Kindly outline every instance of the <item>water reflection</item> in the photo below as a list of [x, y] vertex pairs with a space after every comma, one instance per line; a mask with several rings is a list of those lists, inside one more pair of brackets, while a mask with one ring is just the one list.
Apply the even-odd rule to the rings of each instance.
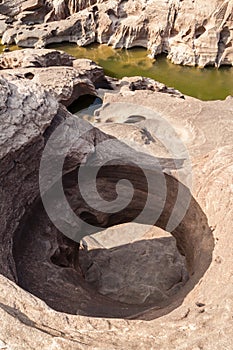
[[183, 93], [203, 100], [209, 100], [224, 99], [229, 95], [233, 95], [233, 69], [230, 67], [222, 67], [218, 69], [211, 67], [202, 69], [198, 68], [181, 66], [172, 64], [163, 54], [155, 60], [148, 58], [148, 51], [142, 48], [134, 48], [129, 50], [121, 49], [114, 49], [106, 45], [101, 45], [95, 44], [84, 48], [78, 47], [74, 44], [64, 44], [64, 43], [49, 46], [58, 49], [63, 50], [72, 55], [78, 58], [89, 58], [105, 68], [105, 73], [113, 77], [120, 78], [127, 76], [134, 76], [136, 75], [149, 77], [179, 90]]

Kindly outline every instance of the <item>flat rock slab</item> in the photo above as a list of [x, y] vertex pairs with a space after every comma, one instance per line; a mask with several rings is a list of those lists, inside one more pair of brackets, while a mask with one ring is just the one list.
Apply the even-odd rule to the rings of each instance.
[[[177, 249], [175, 238], [159, 228], [153, 228], [149, 229], [144, 226], [131, 223], [115, 226], [95, 235], [86, 237], [81, 241], [85, 248], [80, 253], [80, 266], [87, 282], [88, 282], [101, 294], [108, 296], [113, 299], [130, 304], [138, 304], [157, 305], [178, 291], [188, 280], [188, 273], [185, 264], [185, 258], [181, 256]], [[140, 236], [141, 231], [141, 240], [136, 240], [136, 235]], [[128, 240], [128, 244], [122, 244]], [[149, 231], [146, 235], [142, 233]], [[108, 250], [103, 248], [108, 246]]]

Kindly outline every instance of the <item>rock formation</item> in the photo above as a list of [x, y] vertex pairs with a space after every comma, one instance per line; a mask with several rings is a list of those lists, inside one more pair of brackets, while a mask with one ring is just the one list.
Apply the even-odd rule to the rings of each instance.
[[63, 103], [63, 105], [69, 106], [82, 95], [97, 95], [95, 86], [109, 87], [109, 84], [104, 74], [103, 69], [90, 60], [85, 60], [81, 59], [75, 60], [75, 58], [63, 52], [52, 50], [41, 49], [39, 50], [26, 49], [18, 52], [13, 52], [5, 53], [0, 56], [0, 69], [2, 69], [2, 76], [4, 76], [11, 80], [31, 80], [43, 87], [53, 95], [58, 101]]
[[61, 66], [72, 66], [75, 58], [63, 52], [58, 51], [54, 50], [35, 50], [25, 49], [20, 51], [4, 53], [0, 56], [0, 69], [4, 69], [25, 68], [34, 67], [41, 68], [39, 67]]
[[44, 47], [49, 44], [65, 41], [76, 43], [80, 46], [84, 46], [94, 42], [103, 43], [111, 45], [116, 48], [130, 48], [136, 46], [141, 46], [147, 48], [153, 57], [161, 53], [166, 53], [173, 63], [186, 65], [203, 67], [209, 65], [217, 66], [224, 65], [232, 65], [233, 60], [232, 37], [232, 0], [215, 0], [207, 3], [202, 0], [165, 0], [161, 1], [155, 0], [151, 1], [143, 0], [131, 1], [118, 0], [113, 2], [100, 0], [77, 1], [73, 0], [26, 1], [16, 0], [12, 2], [5, 0], [0, 6], [0, 12], [2, 16], [0, 20], [0, 29], [3, 35], [2, 42], [6, 44], [14, 43], [24, 47]]
[[[232, 270], [232, 137], [232, 98], [228, 97], [225, 101], [204, 102], [180, 94], [151, 80], [138, 77], [116, 81], [104, 77], [102, 69], [90, 61], [67, 58], [67, 66], [58, 67], [63, 61], [64, 53], [28, 50], [15, 61], [13, 53], [3, 55], [0, 59], [2, 69], [0, 87], [0, 129], [1, 222], [0, 231], [0, 316], [1, 320], [0, 347], [4, 349], [105, 349], [209, 349], [231, 348], [233, 319]], [[69, 205], [83, 221], [99, 227], [97, 231], [82, 239], [81, 246], [63, 235], [50, 220], [42, 205], [39, 189], [39, 168], [42, 155], [52, 136], [66, 120], [67, 130], [60, 135], [58, 147], [51, 150], [50, 157], [66, 148], [72, 135], [72, 148], [68, 150], [63, 169], [63, 186]], [[116, 161], [103, 166], [98, 174], [97, 187], [108, 208], [115, 208], [116, 184], [121, 179], [127, 179], [135, 186], [132, 200], [124, 211], [109, 214], [90, 207], [84, 200], [77, 182], [77, 173], [82, 163], [94, 170], [110, 155]], [[84, 92], [82, 83], [88, 88], [85, 93], [102, 94], [104, 106], [96, 112], [94, 126], [79, 118], [74, 119], [61, 102], [67, 106], [74, 89], [76, 98]], [[162, 127], [163, 121], [167, 122], [186, 146], [192, 163], [193, 187], [189, 188], [179, 180], [188, 176], [184, 170], [187, 159], [174, 159], [164, 145], [167, 130]], [[171, 230], [172, 236], [165, 231], [178, 197], [179, 187], [184, 195], [191, 195], [187, 211], [178, 226]], [[48, 194], [56, 187], [57, 180], [53, 175], [53, 164], [48, 157], [45, 170]], [[147, 183], [145, 179], [153, 180], [152, 198], [144, 219], [132, 223], [147, 202]], [[155, 223], [151, 215], [163, 198], [161, 188], [164, 178], [167, 189], [163, 209]], [[84, 181], [90, 199], [95, 199], [88, 172]], [[58, 194], [51, 199], [50, 207], [59, 209], [60, 198]], [[130, 189], [129, 184], [124, 182], [122, 195], [126, 197]], [[56, 81], [56, 87], [46, 78], [46, 73]], [[69, 134], [75, 119], [76, 134]], [[83, 226], [73, 227], [84, 236]], [[182, 203], [176, 210], [176, 217], [182, 209]], [[108, 148], [98, 146], [109, 141]], [[29, 1], [31, 6], [37, 2]]]

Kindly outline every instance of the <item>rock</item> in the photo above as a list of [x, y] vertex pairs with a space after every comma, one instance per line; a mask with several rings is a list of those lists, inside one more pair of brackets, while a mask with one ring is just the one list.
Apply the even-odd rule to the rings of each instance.
[[89, 79], [81, 77], [79, 71], [72, 67], [66, 67], [61, 67], [33, 68], [28, 69], [26, 68], [19, 68], [10, 70], [6, 69], [7, 70], [2, 71], [2, 76], [7, 77], [14, 80], [18, 79], [26, 81], [31, 80], [36, 83], [43, 87], [46, 91], [50, 92], [55, 98], [65, 106], [69, 106], [81, 96], [84, 95], [91, 95], [95, 96], [97, 93], [94, 84]]
[[45, 23], [39, 24], [32, 26], [16, 24], [14, 28], [10, 28], [3, 34], [2, 41], [3, 44], [11, 44], [14, 42], [21, 47], [42, 48], [51, 43], [59, 43], [63, 41], [67, 41], [75, 43], [80, 46], [84, 46], [94, 42], [95, 40], [95, 35], [96, 25], [92, 11], [90, 14], [87, 10], [81, 12], [73, 15], [64, 20], [57, 22]]
[[96, 3], [96, 0], [72, 0], [68, 1], [62, 0], [53, 0], [52, 2], [51, 0], [51, 5], [53, 8], [49, 13], [46, 18], [46, 21], [53, 21], [58, 20], [65, 19], [71, 15], [80, 11]]
[[[104, 105], [98, 112], [98, 129], [79, 118], [75, 118], [75, 134], [68, 133], [73, 121], [72, 117], [40, 83], [11, 76], [3, 70], [0, 87], [0, 177], [1, 212], [0, 239], [0, 310], [1, 326], [0, 345], [12, 349], [49, 349], [54, 347], [61, 349], [93, 348], [98, 349], [141, 349], [202, 348], [214, 350], [228, 346], [232, 339], [232, 287], [230, 282], [232, 275], [232, 162], [232, 97], [222, 101], [203, 102], [190, 97], [174, 98], [169, 94], [157, 92], [155, 82], [141, 80], [137, 77], [131, 80], [122, 79], [127, 88], [114, 91], [104, 92]], [[58, 147], [51, 147], [45, 170], [47, 190], [56, 189], [53, 156], [62, 154], [72, 140], [72, 148], [68, 150], [64, 166], [63, 184], [69, 205], [82, 220], [82, 225], [73, 227], [74, 232], [84, 234], [84, 221], [100, 226], [98, 232], [89, 237], [86, 245], [93, 248], [88, 252], [84, 248], [79, 252], [83, 260], [83, 272], [74, 266], [74, 255], [78, 253], [78, 246], [61, 235], [49, 219], [40, 200], [38, 177], [41, 156], [50, 136], [64, 121], [68, 122], [66, 131], [60, 135]], [[167, 228], [167, 223], [177, 199], [177, 185], [181, 186], [183, 195], [191, 192], [179, 180], [187, 160], [180, 159], [178, 170], [174, 166], [174, 155], [170, 155], [166, 147], [168, 129], [162, 128], [165, 119], [187, 148], [192, 165], [193, 185], [190, 205], [178, 227], [173, 232], [180, 255], [173, 245], [161, 247], [161, 237], [154, 236], [154, 227], [149, 225], [153, 232], [145, 232], [145, 227], [156, 207], [161, 201], [161, 179], [165, 178], [167, 190], [163, 212], [155, 224], [163, 230]], [[119, 163], [102, 167], [98, 174], [98, 191], [110, 212], [98, 211], [88, 205], [80, 194], [80, 189], [77, 183], [77, 168], [85, 164], [91, 169], [98, 168], [109, 156]], [[134, 222], [141, 227], [134, 235], [129, 226], [122, 230], [116, 247], [114, 242], [120, 225], [133, 221], [136, 214], [142, 210], [147, 199], [147, 184], [141, 170], [148, 172], [155, 180], [153, 188], [155, 194], [145, 222]], [[134, 186], [134, 195], [129, 206], [120, 212], [111, 212], [115, 205], [116, 185], [120, 179], [128, 179]], [[153, 277], [153, 257], [155, 263], [165, 247], [166, 255], [157, 262], [168, 269], [158, 277], [163, 286], [175, 288], [170, 295], [163, 299], [164, 289], [156, 289]], [[94, 191], [91, 185], [90, 171], [83, 180], [87, 190], [84, 194], [95, 200]], [[189, 279], [179, 290], [179, 283], [185, 283], [180, 254], [185, 256]], [[59, 208], [61, 201], [57, 191], [50, 204], [54, 208]], [[38, 69], [45, 75], [46, 69], [64, 69], [60, 67], [30, 68], [26, 72]], [[127, 198], [131, 187], [124, 182], [122, 195]], [[201, 313], [195, 302], [205, 304], [205, 312]], [[64, 67], [66, 72], [71, 70], [73, 75], [74, 67]], [[116, 276], [124, 281], [118, 286]], [[148, 270], [140, 267], [142, 262], [147, 265]], [[134, 272], [127, 276], [128, 266]], [[155, 85], [153, 89], [147, 89], [147, 84]], [[109, 141], [102, 149], [97, 146]], [[59, 220], [63, 219], [64, 212], [60, 212]], [[82, 274], [94, 284], [87, 283]], [[215, 262], [221, 256], [221, 265]], [[127, 123], [131, 116], [134, 124]], [[132, 82], [136, 89], [128, 88]], [[176, 218], [179, 213], [180, 207], [176, 210]], [[108, 231], [100, 232], [103, 227]], [[140, 170], [134, 164], [140, 164]]]
[[112, 89], [111, 83], [105, 76], [103, 68], [99, 66], [94, 62], [90, 60], [86, 59], [77, 59], [73, 61], [73, 67], [79, 72], [80, 76], [81, 77], [86, 78], [92, 81], [96, 88], [99, 88]]
[[164, 84], [153, 80], [153, 79], [142, 77], [128, 77], [124, 78], [118, 82], [117, 83], [117, 87], [122, 86], [121, 88], [121, 92], [126, 91], [147, 90], [166, 93], [171, 95], [175, 97], [183, 98], [184, 100], [184, 95], [179, 92], [179, 91], [172, 88], [168, 87]]
[[[10, 237], [24, 211], [23, 207], [35, 200], [35, 189], [36, 185], [35, 180], [35, 161], [32, 161], [30, 165], [20, 174], [21, 163], [25, 164], [26, 159], [32, 155], [39, 155], [42, 150], [44, 144], [43, 133], [50, 124], [58, 109], [58, 103], [50, 97], [48, 93], [38, 86], [31, 85], [29, 81], [27, 85], [22, 81], [15, 81], [11, 83], [1, 78], [1, 127], [2, 129], [0, 142], [1, 144], [1, 197], [6, 206], [1, 208], [1, 215], [4, 219], [1, 230], [1, 241], [0, 245], [2, 261], [1, 264], [1, 273], [12, 279], [15, 274], [15, 270], [14, 263], [10, 252], [12, 247], [9, 243]], [[25, 193], [24, 198], [20, 197], [15, 203], [16, 195], [21, 191]], [[17, 173], [20, 184], [16, 185], [18, 179], [11, 180]], [[6, 186], [7, 177], [6, 173], [10, 174], [8, 180], [12, 182]], [[8, 205], [12, 206], [12, 210], [6, 212]], [[26, 146], [24, 155], [22, 149]], [[8, 225], [8, 231], [5, 230]]]
[[42, 49], [38, 50], [26, 49], [24, 50], [11, 52], [0, 55], [0, 67], [2, 70], [2, 76], [4, 76], [11, 80], [19, 79], [32, 80], [34, 82], [39, 84], [48, 91], [50, 91], [57, 100], [66, 106], [70, 105], [82, 95], [97, 95], [96, 88], [107, 88], [112, 89], [111, 85], [106, 78], [102, 67], [97, 66], [93, 61], [85, 59], [77, 59], [61, 51]]
[[0, 54], [0, 69], [30, 68], [31, 67], [39, 68], [43, 67], [60, 66], [73, 66], [79, 73], [80, 77], [86, 78], [90, 80], [97, 86], [102, 84], [109, 87], [109, 84], [104, 74], [103, 68], [99, 66], [91, 60], [85, 59], [76, 59], [72, 56], [64, 52], [50, 49], [25, 49], [18, 51], [13, 51], [6, 54]]
[[9, 0], [5, 0], [0, 3], [0, 13], [4, 15], [6, 15], [12, 17], [20, 13], [21, 9], [21, 6], [23, 2], [23, 0], [12, 0], [14, 1]]
[[24, 49], [25, 50], [15, 51], [0, 55], [0, 69], [26, 68], [31, 67], [40, 67], [61, 66], [72, 66], [75, 58], [63, 52], [55, 50], [43, 49], [38, 50]]
[[8, 18], [8, 17], [1, 14], [0, 15], [0, 35], [2, 36], [4, 32], [5, 32], [7, 28], [7, 24], [6, 22]]
[[27, 1], [23, 1], [21, 8], [21, 11], [28, 11], [35, 10], [43, 6], [44, 5], [44, 1], [42, 0], [25, 0]]
[[[84, 238], [82, 243], [85, 244], [85, 250], [80, 252], [80, 266], [86, 280], [100, 293], [116, 300], [130, 304], [143, 304], [152, 305], [166, 299], [180, 288], [187, 282], [188, 274], [185, 265], [185, 258], [181, 256], [177, 250], [175, 239], [164, 231], [157, 228], [151, 229], [151, 236], [148, 240], [146, 234], [143, 240], [136, 240], [135, 229], [134, 224], [126, 224], [111, 228], [100, 233], [90, 236]], [[127, 244], [119, 245], [121, 241], [125, 242], [129, 237], [132, 232], [132, 237]], [[113, 235], [115, 239], [112, 247], [110, 246], [113, 240]], [[140, 224], [137, 230], [142, 231]], [[169, 257], [174, 256], [173, 262]]]
[[49, 44], [65, 41], [76, 43], [80, 46], [84, 46], [94, 42], [105, 43], [116, 48], [130, 48], [136, 46], [141, 46], [150, 50], [152, 58], [161, 53], [167, 53], [173, 63], [194, 66], [204, 67], [208, 65], [218, 66], [225, 65], [232, 65], [233, 60], [232, 37], [232, 0], [223, 0], [206, 3], [202, 0], [194, 1], [190, 0], [180, 1], [175, 0], [162, 2], [157, 0], [149, 1], [145, 0], [129, 1], [118, 0], [114, 2], [90, 0], [81, 1], [51, 0], [45, 4], [38, 0], [29, 0], [25, 2], [19, 0], [14, 2], [6, 1], [2, 9], [1, 13], [8, 16], [16, 16], [17, 21], [5, 28], [2, 40], [4, 44], [15, 43], [24, 47], [44, 47]]

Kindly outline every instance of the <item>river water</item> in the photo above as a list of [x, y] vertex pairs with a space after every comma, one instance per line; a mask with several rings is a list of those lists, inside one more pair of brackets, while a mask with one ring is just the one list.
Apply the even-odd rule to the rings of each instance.
[[[134, 76], [136, 75], [148, 77], [180, 90], [182, 93], [204, 100], [211, 100], [224, 99], [229, 95], [233, 95], [233, 68], [229, 67], [222, 67], [218, 69], [210, 67], [204, 69], [174, 65], [164, 56], [160, 56], [155, 60], [149, 58], [147, 49], [140, 48], [136, 48], [128, 50], [122, 49], [114, 49], [106, 45], [102, 45], [94, 44], [87, 47], [78, 47], [77, 45], [68, 43], [54, 44], [48, 47], [66, 51], [70, 54], [78, 58], [89, 58], [104, 68], [106, 74], [113, 77], [120, 78], [127, 76]], [[0, 46], [0, 53], [4, 47]], [[10, 49], [17, 49], [17, 46]]]
[[148, 50], [141, 48], [136, 48], [128, 50], [122, 49], [114, 49], [106, 45], [101, 45], [95, 44], [84, 48], [71, 44], [63, 44], [50, 45], [50, 47], [65, 51], [70, 54], [78, 58], [88, 58], [94, 61], [103, 67], [107, 75], [118, 78], [126, 76], [134, 76], [136, 75], [149, 77], [179, 90], [183, 93], [203, 100], [211, 100], [224, 99], [229, 95], [233, 95], [233, 68], [229, 67], [222, 67], [219, 69], [212, 67], [202, 69], [198, 68], [181, 66], [172, 64], [165, 56], [161, 56], [154, 60], [148, 58]]

